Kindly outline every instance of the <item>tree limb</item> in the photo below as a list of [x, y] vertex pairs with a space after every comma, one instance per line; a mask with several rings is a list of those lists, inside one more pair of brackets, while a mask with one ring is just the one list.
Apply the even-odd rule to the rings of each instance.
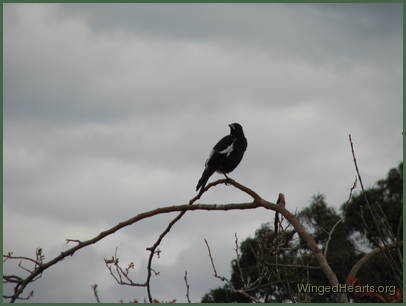
[[[95, 243], [125, 227], [133, 224], [139, 221], [156, 215], [175, 212], [182, 212], [170, 224], [155, 245], [157, 246], [173, 224], [187, 211], [203, 210], [212, 211], [221, 211], [236, 210], [255, 209], [261, 207], [275, 211], [279, 213], [290, 222], [297, 232], [306, 242], [318, 261], [321, 268], [331, 285], [338, 285], [338, 280], [321, 251], [318, 247], [313, 237], [308, 233], [300, 222], [296, 218], [296, 217], [283, 207], [279, 205], [264, 200], [256, 193], [250, 189], [232, 180], [222, 179], [209, 184], [196, 196], [187, 204], [162, 207], [138, 214], [130, 219], [119, 223], [113, 227], [100, 233], [96, 236], [88, 240], [78, 242], [75, 246], [61, 253], [50, 261], [42, 263], [33, 270], [31, 274], [15, 286], [14, 293], [10, 299], [10, 302], [14, 302], [22, 293], [28, 284], [32, 282], [36, 277], [49, 268], [68, 256], [72, 256], [77, 251]], [[245, 203], [219, 204], [200, 204], [190, 205], [200, 198], [202, 194], [212, 187], [223, 183], [227, 183], [248, 194], [253, 198], [253, 202]], [[338, 296], [340, 302], [348, 302], [347, 298], [345, 294], [339, 293]], [[150, 250], [154, 252], [154, 247]], [[149, 271], [151, 271], [149, 264]]]
[[395, 248], [400, 247], [404, 244], [401, 240], [400, 242], [394, 244], [388, 245], [385, 247], [379, 247], [374, 249], [370, 252], [366, 254], [353, 265], [350, 272], [347, 277], [347, 281], [346, 279], [347, 284], [353, 284], [354, 280], [356, 280], [356, 276], [358, 272], [362, 267], [365, 263], [366, 263], [372, 258], [380, 253], [385, 251], [387, 249]]

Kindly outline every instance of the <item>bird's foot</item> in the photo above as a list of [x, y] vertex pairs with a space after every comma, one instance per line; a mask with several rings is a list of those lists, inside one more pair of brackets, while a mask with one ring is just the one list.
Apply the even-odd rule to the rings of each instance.
[[225, 184], [225, 185], [229, 185], [227, 184], [231, 182], [231, 181], [235, 181], [234, 180], [230, 178], [224, 173], [223, 173], [226, 179]]

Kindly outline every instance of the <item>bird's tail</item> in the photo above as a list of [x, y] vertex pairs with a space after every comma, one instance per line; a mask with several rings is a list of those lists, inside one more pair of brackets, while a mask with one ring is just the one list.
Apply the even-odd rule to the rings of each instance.
[[210, 169], [205, 169], [201, 177], [198, 182], [197, 187], [196, 185], [196, 190], [197, 192], [200, 188], [203, 189], [205, 187], [207, 182], [210, 177], [214, 172], [214, 170]]

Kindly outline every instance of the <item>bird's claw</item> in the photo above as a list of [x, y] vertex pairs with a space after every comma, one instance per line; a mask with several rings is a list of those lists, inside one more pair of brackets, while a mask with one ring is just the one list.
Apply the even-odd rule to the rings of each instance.
[[225, 185], [227, 185], [234, 180], [226, 176], [225, 183]]

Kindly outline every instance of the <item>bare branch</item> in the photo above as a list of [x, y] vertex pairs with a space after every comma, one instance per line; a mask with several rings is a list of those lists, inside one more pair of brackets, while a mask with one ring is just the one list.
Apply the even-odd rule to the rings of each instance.
[[403, 242], [401, 241], [399, 242], [385, 247], [381, 247], [373, 249], [372, 251], [365, 255], [353, 265], [350, 272], [347, 277], [347, 281], [346, 279], [347, 284], [353, 284], [354, 280], [356, 280], [356, 276], [361, 267], [372, 258], [378, 254], [385, 251], [385, 249], [399, 248], [403, 246]]
[[[349, 139], [354, 163], [356, 172], [361, 186], [363, 196], [373, 224], [376, 230], [379, 234], [378, 239], [375, 239], [378, 246], [383, 247], [383, 253], [393, 273], [399, 284], [402, 284], [402, 266], [397, 263], [395, 258], [387, 250], [388, 245], [395, 244], [398, 240], [393, 232], [386, 215], [382, 208], [379, 204], [372, 207], [368, 199], [366, 191], [365, 191], [360, 173], [355, 155], [353, 143], [351, 138], [351, 134], [349, 134]], [[362, 206], [361, 207], [361, 217], [363, 221], [367, 228], [369, 228], [369, 226], [365, 219], [363, 215]]]
[[[150, 258], [148, 266], [148, 276], [146, 284], [150, 298], [151, 298], [149, 282], [152, 273], [151, 266], [152, 257], [155, 253], [157, 247], [164, 237], [170, 230], [173, 225], [188, 211], [202, 210], [211, 211], [221, 211], [236, 210], [255, 209], [261, 207], [276, 211], [289, 221], [294, 228], [305, 241], [315, 256], [331, 285], [339, 284], [337, 278], [316, 243], [314, 239], [304, 228], [294, 215], [281, 206], [264, 200], [252, 190], [232, 180], [228, 180], [222, 179], [209, 184], [196, 196], [188, 204], [162, 207], [138, 214], [128, 220], [124, 221], [88, 240], [83, 241], [67, 250], [62, 252], [54, 258], [37, 266], [28, 277], [16, 285], [14, 293], [10, 299], [10, 302], [15, 302], [25, 289], [28, 284], [35, 280], [37, 276], [47, 269], [54, 265], [68, 256], [72, 256], [75, 252], [83, 248], [96, 243], [106, 237], [113, 234], [119, 230], [135, 223], [141, 220], [152, 217], [156, 215], [177, 212], [181, 212], [168, 226], [165, 231], [161, 234], [157, 242], [150, 249]], [[227, 183], [248, 194], [255, 200], [249, 203], [215, 204], [200, 204], [190, 205], [200, 198], [202, 194], [215, 185]], [[340, 302], [347, 302], [346, 294], [338, 294]]]
[[97, 302], [97, 303], [101, 303], [98, 295], [97, 288], [98, 285], [96, 284], [95, 283], [92, 287], [95, 298]]
[[207, 247], [208, 252], [211, 263], [214, 273], [214, 277], [218, 278], [222, 281], [225, 282], [229, 282], [229, 281], [226, 277], [218, 275], [214, 262], [211, 252], [210, 247], [206, 239], [204, 238], [205, 243]]
[[357, 181], [358, 179], [356, 175], [355, 178], [353, 185], [350, 189], [349, 197], [346, 203], [348, 204], [352, 197], [353, 190], [356, 188], [357, 184]]
[[66, 244], [67, 244], [71, 242], [77, 243], [80, 244], [82, 243], [82, 241], [75, 239], [64, 239], [66, 240]]
[[19, 283], [23, 281], [24, 280], [20, 277], [15, 275], [7, 275], [3, 276], [3, 283]]
[[18, 260], [22, 260], [29, 261], [33, 263], [38, 266], [39, 266], [42, 264], [36, 260], [32, 258], [21, 256], [14, 256], [10, 255], [12, 254], [11, 252], [3, 256], [3, 262], [4, 262], [10, 259]]
[[239, 249], [237, 233], [234, 233], [235, 237], [235, 250], [237, 258], [236, 264], [237, 262], [237, 268], [239, 272], [241, 281], [245, 288], [247, 286], [240, 264], [240, 258]]
[[188, 303], [192, 303], [191, 302], [189, 295], [189, 288], [190, 288], [187, 278], [187, 271], [185, 271], [184, 278], [185, 283], [186, 287], [186, 296]]
[[353, 142], [352, 141], [351, 134], [349, 134], [349, 139], [351, 147], [351, 150], [355, 167], [356, 171], [361, 187], [361, 188], [363, 192], [365, 197], [365, 201], [369, 204], [369, 202], [365, 194], [365, 191], [361, 176], [359, 171], [357, 162], [354, 150]]
[[117, 247], [116, 250], [114, 257], [113, 255], [111, 259], [104, 259], [105, 264], [110, 273], [117, 283], [121, 285], [131, 286], [138, 287], [146, 287], [146, 283], [137, 283], [132, 280], [129, 275], [130, 271], [134, 269], [134, 263], [130, 262], [127, 267], [123, 269], [119, 264], [119, 259], [117, 256]]
[[327, 259], [327, 254], [330, 241], [331, 241], [332, 235], [335, 229], [339, 223], [343, 221], [344, 220], [340, 218], [334, 225], [328, 235], [328, 241], [327, 239], [326, 244], [324, 252], [324, 255]]
[[[363, 196], [367, 207], [371, 215], [372, 220], [380, 236], [381, 241], [384, 247], [387, 245], [385, 232], [389, 236], [393, 236], [390, 227], [387, 223], [386, 215], [384, 213], [380, 205], [376, 205], [376, 209], [380, 210], [381, 216], [376, 216], [369, 201], [365, 190], [359, 170], [354, 150], [354, 146], [352, 141], [351, 134], [349, 134], [349, 138], [354, 164], [358, 179], [359, 180]], [[383, 222], [378, 222], [379, 219]]]
[[[145, 284], [147, 291], [149, 302], [152, 303], [153, 299], [151, 291], [150, 280], [151, 280], [152, 272], [156, 275], [159, 275], [159, 272], [156, 272], [152, 267], [152, 261], [155, 254], [157, 254], [159, 259], [160, 251], [157, 249], [164, 237], [168, 234], [171, 229], [175, 224], [177, 222], [182, 218], [186, 211], [181, 211], [167, 226], [165, 230], [161, 233], [156, 242], [151, 246], [146, 249], [151, 252], [148, 259], [147, 270], [147, 278]], [[189, 205], [193, 205], [195, 201], [196, 201], [208, 190], [212, 187], [223, 182], [224, 184], [227, 180], [219, 180], [209, 184], [203, 189], [201, 189], [199, 193], [189, 201]]]
[[211, 252], [210, 247], [206, 239], [204, 238], [205, 243], [207, 247], [208, 252], [211, 263], [214, 273], [214, 277], [215, 277], [226, 283], [230, 286], [230, 289], [248, 298], [256, 303], [259, 303], [259, 301], [254, 297], [248, 294], [245, 290], [241, 289], [235, 289], [231, 282], [225, 277], [218, 274], [216, 269], [215, 266], [213, 258]]
[[[33, 289], [32, 291], [30, 291], [29, 295], [25, 297], [22, 297], [20, 296], [15, 299], [19, 300], [29, 300], [32, 296], [33, 298], [34, 293]], [[7, 299], [11, 299], [14, 297], [12, 296], [3, 296], [3, 298]]]

